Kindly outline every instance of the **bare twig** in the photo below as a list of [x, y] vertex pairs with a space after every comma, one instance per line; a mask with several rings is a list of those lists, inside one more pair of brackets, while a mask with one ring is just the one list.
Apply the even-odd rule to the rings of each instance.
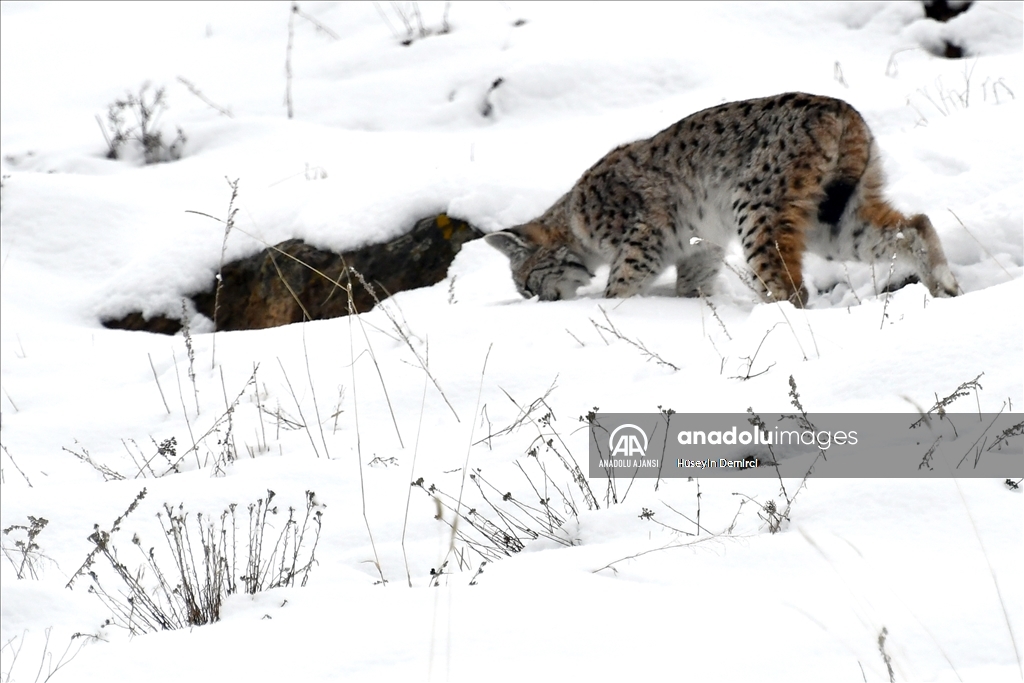
[[639, 558], [652, 553], [661, 552], [674, 549], [690, 547], [717, 539], [719, 535], [712, 535], [705, 537], [699, 538], [683, 543], [673, 542], [666, 545], [638, 552], [628, 556], [617, 559], [591, 572], [595, 574], [610, 568], [616, 574], [618, 570], [614, 566], [620, 563]]
[[305, 324], [302, 325], [302, 337], [304, 356], [307, 373], [307, 379], [309, 384], [318, 426], [322, 443], [325, 451], [325, 456], [330, 459], [329, 451], [326, 442], [316, 396], [315, 388], [313, 384], [305, 338]]
[[293, 3], [290, 9], [288, 28], [288, 37], [286, 51], [286, 62], [285, 66], [286, 80], [286, 85], [285, 102], [287, 110], [287, 118], [292, 119], [294, 114], [293, 110], [292, 91], [292, 63], [291, 61], [294, 38], [294, 18], [298, 10], [298, 3]]
[[356, 452], [360, 486], [361, 506], [361, 511], [374, 557], [373, 561], [380, 577], [381, 585], [386, 585], [387, 581], [383, 572], [366, 509], [366, 494], [361, 446], [361, 437], [357, 393], [356, 370], [353, 331], [353, 312], [355, 307], [350, 284], [345, 290], [347, 292], [349, 312], [348, 320], [350, 353], [350, 368], [352, 381], [353, 417], [356, 429]]
[[[421, 399], [421, 404], [414, 447], [410, 472], [410, 478], [415, 482], [416, 465], [423, 418], [425, 406], [425, 400], [429, 377], [424, 373], [424, 384]], [[401, 543], [408, 584], [411, 589], [412, 585], [411, 576], [405, 545], [405, 541], [407, 529], [410, 504], [411, 500], [412, 487], [411, 484], [408, 490], [403, 522]]]
[[75, 439], [75, 444], [81, 449], [81, 453], [62, 446], [62, 450], [73, 455], [83, 462], [89, 465], [102, 475], [105, 481], [120, 480], [124, 480], [125, 476], [105, 465], [94, 460], [86, 448]]
[[196, 375], [194, 368], [195, 356], [186, 305], [186, 301], [183, 297], [182, 302], [182, 314], [181, 318], [182, 328], [182, 333], [189, 362], [188, 369], [188, 375], [192, 384], [194, 392], [194, 396], [197, 418], [200, 413]]
[[18, 407], [13, 400], [5, 388], [3, 392], [5, 396], [11, 405], [14, 409], [16, 413], [20, 411]]
[[213, 102], [204, 95], [193, 83], [181, 76], [177, 76], [177, 80], [181, 83], [195, 96], [207, 105], [215, 110], [222, 115], [232, 118], [234, 117], [230, 110], [222, 107]]
[[359, 272], [353, 268], [349, 267], [349, 284], [345, 289], [348, 295], [349, 313], [350, 317], [354, 316], [359, 323], [367, 348], [381, 384], [400, 446], [404, 449], [404, 444], [386, 385], [376, 355], [365, 328], [362, 316], [355, 315], [356, 311], [352, 291], [351, 275], [355, 275], [362, 285], [379, 304], [376, 293]]
[[1010, 273], [995, 257], [988, 249], [966, 226], [963, 222], [952, 209], [947, 209], [956, 219], [965, 232], [969, 235], [999, 268], [1006, 274], [1008, 278], [1013, 279], [1013, 277]]
[[27, 476], [21, 469], [13, 458], [6, 446], [0, 444], [0, 448], [8, 457], [15, 468], [19, 473], [23, 477], [30, 488], [33, 488], [32, 484]]
[[165, 398], [164, 393], [162, 390], [154, 364], [151, 357], [151, 354], [147, 353], [149, 359], [149, 363], [163, 403], [167, 412], [167, 414], [171, 414], [171, 412]]
[[634, 340], [628, 337], [617, 328], [611, 321], [603, 307], [599, 306], [598, 307], [608, 325], [607, 328], [591, 318], [590, 321], [599, 331], [603, 330], [609, 333], [637, 349], [649, 360], [653, 360], [658, 364], [666, 366], [676, 371], [679, 371], [679, 367], [665, 360], [658, 354], [649, 350], [640, 340]]
[[232, 181], [224, 177], [231, 189], [227, 217], [223, 222], [225, 226], [218, 272], [216, 277], [217, 283], [215, 294], [214, 310], [213, 315], [214, 329], [212, 336], [211, 368], [215, 367], [216, 341], [216, 336], [219, 314], [221, 292], [223, 288], [223, 272], [227, 241], [234, 224], [234, 219], [238, 209], [233, 206], [237, 198], [239, 179]]
[[727, 338], [731, 341], [733, 339], [729, 333], [724, 323], [717, 313], [717, 309], [713, 302], [708, 298], [702, 290], [698, 287], [698, 293], [702, 302], [708, 307], [712, 315], [722, 329]]
[[751, 357], [743, 357], [747, 362], [747, 369], [744, 376], [736, 376], [729, 379], [747, 380], [761, 375], [769, 371], [776, 363], [772, 362], [769, 366], [762, 371], [751, 375], [752, 367], [762, 347], [768, 336], [780, 323], [777, 323], [770, 328], [766, 332], [754, 353]]
[[277, 360], [285, 379], [291, 395], [295, 403], [301, 419], [315, 454], [319, 458], [320, 456], [307, 421], [302, 412], [301, 405], [297, 397], [291, 384], [286, 371], [279, 357], [278, 356]]
[[338, 40], [339, 38], [338, 34], [315, 18], [301, 10], [298, 3], [292, 3], [292, 9], [293, 13], [308, 21], [313, 24], [317, 31], [326, 35], [333, 40]]
[[895, 252], [890, 260], [889, 272], [885, 289], [885, 293], [882, 316], [880, 324], [880, 330], [884, 328], [884, 324], [888, 316], [887, 310], [891, 297], [891, 291], [892, 281], [896, 258]]
[[[182, 387], [176, 359], [176, 355], [172, 350], [172, 356], [174, 363], [175, 370], [179, 393], [179, 397], [183, 413], [183, 414], [192, 444], [192, 451], [197, 451], [197, 443], [195, 439], [191, 424], [187, 414], [187, 410], [184, 401]], [[198, 457], [198, 451], [196, 454], [196, 459], [197, 467], [201, 467]]]
[[462, 469], [462, 475], [459, 493], [455, 510], [457, 515], [461, 515], [463, 502], [464, 487], [469, 468], [469, 459], [473, 443], [473, 437], [476, 421], [475, 416], [479, 413], [483, 382], [489, 357], [493, 344], [490, 344], [486, 353], [481, 371], [476, 404], [473, 415], [474, 417], [470, 424], [470, 429], [469, 440], [464, 465]]
[[301, 11], [298, 2], [292, 2], [290, 9], [288, 28], [288, 35], [285, 70], [286, 74], [286, 88], [285, 101], [287, 109], [287, 115], [290, 120], [294, 117], [292, 93], [292, 79], [293, 75], [292, 64], [292, 52], [294, 41], [294, 18], [298, 16], [312, 23], [318, 32], [324, 33], [333, 40], [337, 40], [340, 36], [313, 17]]

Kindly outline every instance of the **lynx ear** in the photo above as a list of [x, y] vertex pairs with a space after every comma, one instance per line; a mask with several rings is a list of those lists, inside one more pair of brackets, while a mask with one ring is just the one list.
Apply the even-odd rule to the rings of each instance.
[[533, 249], [521, 236], [509, 231], [500, 231], [485, 235], [484, 239], [491, 246], [495, 248], [507, 256], [510, 260], [514, 260], [523, 258]]

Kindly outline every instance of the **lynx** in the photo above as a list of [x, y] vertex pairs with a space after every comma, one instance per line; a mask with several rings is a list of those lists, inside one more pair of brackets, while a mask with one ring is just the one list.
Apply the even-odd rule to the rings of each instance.
[[486, 236], [486, 241], [509, 257], [515, 285], [522, 296], [550, 300], [570, 298], [591, 279], [597, 264], [611, 264], [605, 297], [624, 298], [643, 292], [664, 269], [676, 265], [678, 296], [709, 294], [731, 238], [738, 237], [760, 295], [767, 301], [789, 301], [800, 307], [808, 302], [802, 275], [802, 257], [806, 250], [831, 260], [900, 261], [936, 296], [955, 296], [959, 290], [929, 217], [922, 214], [907, 217], [888, 204], [882, 194], [884, 181], [877, 146], [865, 121], [853, 107], [841, 100], [797, 93], [723, 104], [691, 115], [650, 138], [616, 147], [582, 175], [576, 185], [536, 220]]

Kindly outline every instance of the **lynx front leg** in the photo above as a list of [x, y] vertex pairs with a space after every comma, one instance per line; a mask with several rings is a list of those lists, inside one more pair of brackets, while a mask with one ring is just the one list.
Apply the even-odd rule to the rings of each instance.
[[678, 260], [676, 264], [677, 273], [676, 290], [677, 296], [684, 297], [694, 297], [711, 294], [714, 280], [721, 268], [723, 262], [724, 252], [722, 248], [705, 242], [695, 246], [691, 250], [686, 256]]
[[605, 298], [626, 298], [642, 292], [664, 268], [663, 255], [663, 238], [658, 232], [643, 224], [637, 224], [618, 246], [617, 252], [612, 262], [608, 281], [605, 292]]

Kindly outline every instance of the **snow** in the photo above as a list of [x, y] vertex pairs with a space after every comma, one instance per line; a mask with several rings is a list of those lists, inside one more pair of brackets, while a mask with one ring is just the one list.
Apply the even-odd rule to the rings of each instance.
[[[1024, 647], [1024, 521], [1021, 495], [995, 480], [808, 479], [780, 533], [770, 534], [753, 501], [780, 500], [778, 480], [637, 480], [618, 504], [587, 507], [560, 461], [534, 439], [557, 434], [582, 464], [588, 439], [579, 418], [596, 406], [606, 412], [788, 411], [791, 375], [809, 412], [914, 412], [978, 376], [982, 389], [958, 400], [953, 409], [1019, 412], [1024, 402], [1024, 167], [1021, 3], [979, 3], [944, 25], [926, 19], [917, 3], [451, 3], [449, 29], [401, 46], [399, 8], [411, 13], [414, 3], [300, 3], [301, 11], [337, 33], [337, 40], [295, 15], [291, 120], [284, 105], [289, 3], [4, 3], [0, 27], [1, 219], [2, 528], [45, 517], [36, 578], [17, 579], [14, 562], [0, 562], [0, 681], [43, 680], [68, 646], [79, 654], [51, 677], [55, 681], [272, 680], [609, 680], [680, 677], [702, 680], [889, 680], [883, 650], [897, 680], [1021, 680]], [[192, 363], [185, 338], [107, 330], [98, 321], [134, 311], [180, 317], [183, 298], [213, 281], [224, 239], [222, 219], [231, 192], [224, 178], [239, 180], [237, 229], [226, 238], [228, 260], [296, 236], [324, 248], [347, 249], [397, 236], [422, 217], [445, 211], [490, 232], [539, 215], [606, 151], [711, 105], [791, 90], [841, 97], [857, 107], [878, 137], [895, 206], [931, 216], [964, 295], [934, 300], [920, 284], [880, 296], [881, 269], [807, 259], [812, 302], [808, 310], [758, 303], [736, 273], [726, 270], [711, 303], [674, 298], [669, 274], [645, 297], [605, 302], [599, 280], [570, 302], [523, 301], [515, 291], [503, 256], [479, 240], [464, 246], [443, 283], [397, 296], [361, 317], [223, 334], [190, 308]], [[214, 516], [275, 491], [280, 508], [302, 507], [309, 489], [323, 506], [323, 531], [307, 586], [229, 597], [218, 624], [133, 636], [114, 625], [84, 576], [65, 587], [90, 550], [94, 523], [107, 530], [144, 486], [148, 494], [112, 539], [126, 565], [139, 566], [132, 535], [171, 566], [157, 515], [165, 503]], [[458, 498], [467, 466], [514, 500], [536, 501], [540, 466], [577, 502], [563, 527], [510, 557], [488, 563], [459, 543], [463, 566], [451, 552], [452, 532], [416, 479]], [[166, 87], [165, 138], [180, 126], [188, 137], [181, 160], [146, 167], [135, 159], [109, 160], [96, 120], [113, 100], [147, 82]], [[141, 472], [137, 462], [173, 435], [179, 455], [198, 442], [174, 474]], [[617, 329], [679, 369], [660, 364], [595, 327], [607, 317]], [[965, 47], [968, 59], [947, 61], [928, 53], [945, 39]], [[417, 4], [427, 28], [441, 27], [446, 3]], [[180, 75], [233, 116], [222, 116], [188, 91]], [[127, 477], [110, 482], [72, 450]], [[487, 512], [474, 483], [466, 480], [464, 502]], [[532, 420], [503, 432], [540, 398]], [[118, 585], [108, 566], [96, 561], [106, 586]], [[1, 538], [16, 559], [17, 530]], [[227, 438], [241, 458], [222, 462]]]

